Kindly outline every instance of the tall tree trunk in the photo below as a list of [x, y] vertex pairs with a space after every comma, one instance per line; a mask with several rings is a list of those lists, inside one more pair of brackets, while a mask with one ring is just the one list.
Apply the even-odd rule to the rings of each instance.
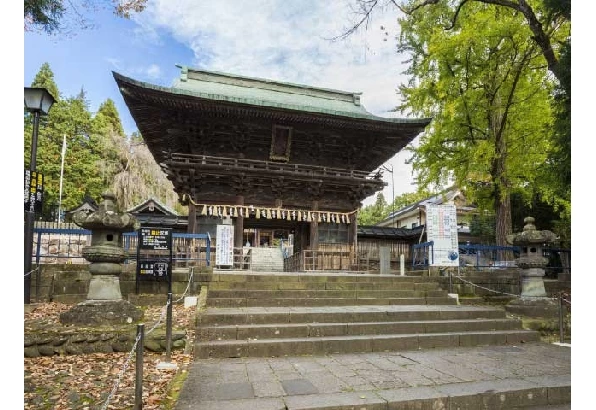
[[512, 233], [512, 221], [511, 206], [510, 195], [507, 193], [503, 193], [500, 198], [495, 198], [496, 232], [496, 245], [501, 246], [508, 246], [506, 240], [506, 236]]
[[495, 154], [492, 163], [491, 175], [494, 188], [494, 201], [496, 225], [495, 230], [495, 241], [497, 246], [507, 246], [506, 238], [508, 234], [512, 234], [512, 224], [511, 203], [509, 190], [510, 184], [507, 175], [507, 166], [506, 164], [508, 152], [507, 147], [507, 141], [504, 121], [505, 121], [504, 113], [500, 108], [500, 98], [497, 94], [493, 101], [494, 107], [489, 117], [489, 125], [494, 136]]

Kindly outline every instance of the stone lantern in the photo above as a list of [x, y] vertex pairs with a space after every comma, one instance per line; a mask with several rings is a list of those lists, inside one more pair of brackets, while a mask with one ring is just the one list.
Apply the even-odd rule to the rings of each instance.
[[543, 316], [552, 314], [552, 310], [556, 308], [556, 304], [548, 298], [545, 290], [543, 278], [545, 274], [545, 268], [548, 263], [548, 259], [543, 256], [543, 249], [545, 245], [555, 242], [558, 238], [553, 232], [546, 230], [537, 230], [534, 224], [535, 220], [533, 217], [526, 217], [524, 220], [525, 225], [522, 232], [507, 236], [507, 242], [513, 245], [521, 248], [520, 257], [514, 261], [521, 270], [521, 299], [513, 301], [507, 305], [507, 310], [531, 316]]
[[122, 299], [119, 278], [122, 271], [122, 264], [127, 256], [123, 248], [123, 233], [137, 229], [139, 224], [134, 216], [128, 213], [121, 213], [117, 211], [114, 194], [109, 192], [103, 192], [98, 211], [90, 213], [80, 211], [73, 214], [73, 221], [81, 227], [92, 231], [91, 245], [84, 248], [82, 253], [84, 258], [90, 262], [89, 269], [91, 277], [86, 301], [79, 304], [69, 311], [62, 314], [60, 318], [62, 323], [95, 324], [122, 324], [140, 320], [143, 312], [129, 302]]

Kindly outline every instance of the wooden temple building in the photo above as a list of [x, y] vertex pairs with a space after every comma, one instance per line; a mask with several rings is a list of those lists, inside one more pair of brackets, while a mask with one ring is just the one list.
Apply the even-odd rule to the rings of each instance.
[[181, 67], [181, 74], [170, 88], [141, 82], [113, 72], [115, 80], [147, 146], [172, 183], [181, 201], [189, 206], [187, 232], [192, 233], [214, 232], [215, 223], [232, 223], [234, 227], [234, 247], [239, 248], [255, 239], [251, 231], [287, 232], [293, 236], [294, 253], [304, 250], [318, 250], [326, 243], [349, 250], [356, 250], [357, 232], [356, 216], [363, 200], [383, 188], [385, 184], [376, 170], [423, 131], [431, 119], [382, 118], [371, 114], [360, 103], [361, 93], [334, 90]]

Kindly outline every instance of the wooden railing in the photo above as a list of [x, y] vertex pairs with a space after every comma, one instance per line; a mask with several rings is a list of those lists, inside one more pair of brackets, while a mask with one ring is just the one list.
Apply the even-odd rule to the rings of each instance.
[[382, 178], [378, 175], [368, 171], [355, 170], [300, 164], [290, 164], [274, 162], [244, 159], [176, 153], [172, 153], [171, 156], [167, 157], [166, 163], [188, 167], [193, 165], [200, 168], [217, 170], [253, 172], [255, 171], [276, 174], [282, 174], [294, 176], [302, 176], [310, 178], [343, 179], [359, 179], [371, 182], [378, 181], [382, 184]]

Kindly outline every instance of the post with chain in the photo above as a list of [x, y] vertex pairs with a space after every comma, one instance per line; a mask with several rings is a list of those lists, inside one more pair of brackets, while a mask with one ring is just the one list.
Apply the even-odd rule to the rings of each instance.
[[560, 291], [558, 300], [559, 304], [559, 327], [560, 339], [560, 343], [564, 343], [564, 332], [563, 325], [564, 327], [563, 314], [563, 295]]
[[134, 410], [142, 410], [142, 392], [143, 370], [143, 361], [144, 339], [144, 324], [138, 324], [137, 327], [137, 333], [138, 343], [136, 349], [136, 368], [135, 391], [135, 399]]
[[172, 335], [172, 294], [171, 290], [168, 294], [167, 305], [166, 328], [166, 362], [169, 363], [171, 362], [171, 357]]

